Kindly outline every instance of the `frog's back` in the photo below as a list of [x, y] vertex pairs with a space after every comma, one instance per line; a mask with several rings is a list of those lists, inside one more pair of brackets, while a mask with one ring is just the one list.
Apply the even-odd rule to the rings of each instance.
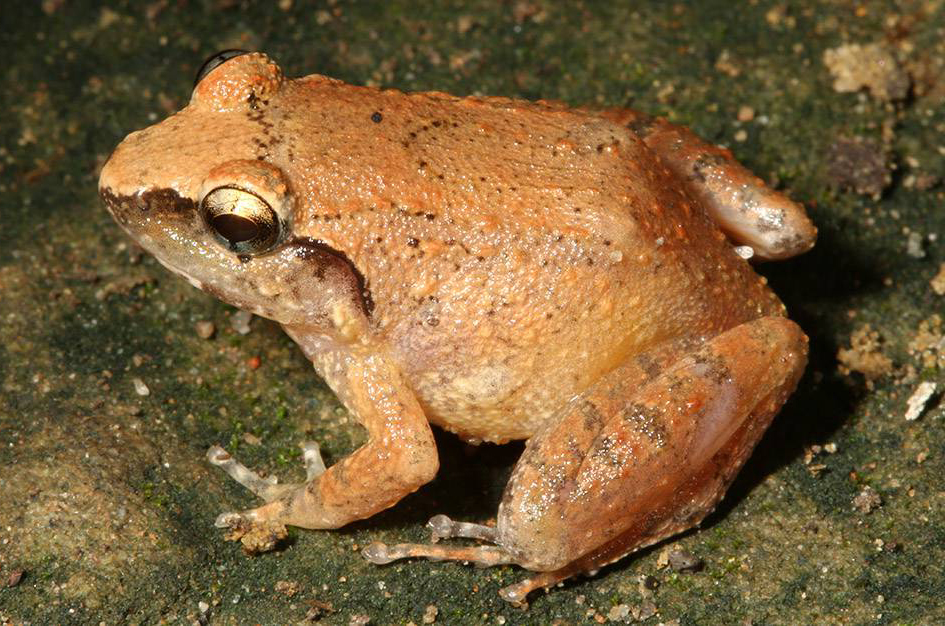
[[309, 170], [307, 188], [295, 190], [306, 209], [295, 227], [345, 252], [365, 276], [376, 306], [374, 320], [395, 346], [431, 420], [468, 436], [499, 440], [527, 436], [556, 407], [626, 355], [683, 335], [711, 335], [763, 314], [781, 314], [782, 307], [664, 164], [629, 131], [589, 112], [548, 104], [498, 99], [462, 99], [438, 93], [412, 94], [353, 87], [320, 76], [297, 82], [291, 112], [306, 102], [312, 114], [294, 120], [288, 114], [280, 123], [290, 142], [284, 149]]
[[[719, 230], [685, 191], [685, 186], [632, 132], [592, 113], [543, 102], [534, 103], [502, 98], [460, 98], [436, 92], [413, 94], [355, 86], [317, 75], [296, 81], [284, 92], [283, 117], [279, 125], [289, 166], [299, 162], [304, 171], [295, 177], [300, 210], [295, 232], [309, 232], [348, 252], [378, 290], [391, 263], [416, 258], [418, 271], [434, 269], [441, 280], [459, 270], [469, 275], [468, 256], [482, 263], [514, 252], [513, 265], [546, 268], [553, 259], [569, 266], [576, 275], [601, 275], [615, 261], [638, 275], [659, 267], [659, 272], [685, 274], [685, 288], [692, 290], [692, 280], [711, 266], [721, 278], [737, 282], [730, 288], [749, 292], [750, 299], [767, 300], [767, 292], [746, 285], [759, 282], [748, 266], [734, 254]], [[397, 301], [399, 287], [374, 300]], [[410, 263], [397, 263], [401, 270], [409, 271]]]
[[500, 98], [460, 98], [437, 92], [412, 94], [349, 85], [320, 76], [311, 76], [284, 90], [282, 134], [291, 145], [286, 148], [316, 174], [304, 195], [311, 205], [352, 212], [362, 210], [365, 200], [376, 200], [380, 210], [386, 203], [399, 203], [396, 208], [435, 207], [457, 221], [500, 221], [534, 229], [587, 228], [589, 218], [614, 203], [610, 191], [618, 182], [628, 162], [636, 161], [647, 148], [626, 130], [592, 114], [548, 103], [536, 103]]

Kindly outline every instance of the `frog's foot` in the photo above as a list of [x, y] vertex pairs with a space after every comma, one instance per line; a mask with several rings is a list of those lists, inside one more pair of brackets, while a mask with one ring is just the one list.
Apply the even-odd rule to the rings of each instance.
[[[425, 558], [438, 561], [447, 560], [467, 562], [483, 567], [519, 563], [518, 558], [508, 550], [499, 546], [446, 546], [437, 544], [441, 539], [458, 538], [474, 539], [494, 543], [496, 539], [496, 528], [488, 526], [454, 521], [445, 515], [436, 515], [427, 524], [432, 536], [430, 544], [417, 544], [403, 543], [389, 546], [381, 542], [373, 542], [363, 550], [362, 555], [373, 564], [382, 565], [398, 560], [412, 558]], [[539, 572], [513, 585], [504, 588], [499, 591], [502, 598], [513, 603], [521, 603], [530, 592], [539, 588], [546, 588], [567, 578], [575, 573], [571, 568], [550, 572]]]
[[600, 113], [605, 117], [630, 129], [677, 175], [691, 194], [695, 196], [727, 235], [743, 249], [738, 252], [743, 256], [766, 260], [784, 259], [807, 251], [815, 244], [817, 230], [807, 216], [803, 206], [768, 186], [764, 182], [735, 160], [730, 151], [705, 141], [687, 128], [673, 124], [664, 119], [651, 117], [627, 109], [612, 109]]
[[[302, 485], [295, 483], [280, 484], [274, 475], [263, 477], [240, 463], [221, 446], [215, 445], [208, 450], [207, 456], [210, 463], [223, 469], [232, 478], [268, 503], [275, 501], [282, 497], [299, 489]], [[303, 460], [306, 470], [306, 479], [311, 482], [326, 470], [317, 442], [304, 442], [301, 446], [303, 453]], [[233, 528], [247, 521], [253, 521], [257, 517], [251, 510], [243, 513], [231, 512], [223, 513], [216, 518], [215, 526], [222, 528]]]

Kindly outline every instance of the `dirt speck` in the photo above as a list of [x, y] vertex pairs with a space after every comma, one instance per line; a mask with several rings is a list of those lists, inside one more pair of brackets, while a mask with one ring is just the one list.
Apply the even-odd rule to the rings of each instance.
[[231, 328], [239, 334], [244, 335], [248, 334], [251, 330], [250, 323], [253, 317], [253, 314], [243, 310], [235, 312], [231, 317], [230, 322]]
[[840, 137], [830, 146], [828, 157], [828, 178], [831, 185], [842, 190], [851, 190], [858, 194], [878, 198], [886, 187], [891, 183], [891, 168], [886, 152], [880, 144], [874, 140], [858, 137], [852, 138]]
[[908, 345], [909, 354], [915, 358], [919, 366], [923, 369], [945, 369], [945, 334], [943, 330], [942, 317], [938, 314], [934, 314], [920, 322], [916, 333]]
[[272, 551], [283, 540], [288, 536], [285, 525], [274, 522], [255, 522], [241, 519], [229, 528], [225, 538], [230, 541], [240, 540], [244, 552], [248, 555], [254, 555]]
[[850, 338], [850, 348], [840, 348], [837, 355], [841, 374], [848, 375], [852, 372], [858, 372], [864, 376], [869, 387], [877, 379], [890, 373], [893, 368], [893, 362], [881, 351], [882, 340], [878, 332], [874, 331], [868, 323], [854, 330]]
[[863, 514], [868, 514], [878, 508], [882, 505], [882, 500], [880, 496], [872, 487], [865, 486], [862, 491], [853, 498], [852, 502], [854, 509]]
[[618, 604], [610, 609], [607, 615], [607, 620], [613, 622], [622, 621], [629, 622], [631, 614], [631, 609], [629, 605], [625, 604]]
[[864, 44], [847, 44], [824, 51], [823, 61], [834, 80], [833, 86], [836, 91], [841, 93], [858, 91], [866, 88], [872, 97], [882, 101], [901, 100], [908, 95], [910, 84], [909, 76], [890, 51], [879, 43]]
[[292, 597], [296, 595], [301, 591], [302, 587], [300, 583], [296, 581], [292, 581], [280, 580], [275, 583], [274, 587], [275, 591], [288, 597]]
[[941, 263], [937, 273], [930, 281], [930, 285], [933, 291], [938, 295], [945, 295], [945, 263]]

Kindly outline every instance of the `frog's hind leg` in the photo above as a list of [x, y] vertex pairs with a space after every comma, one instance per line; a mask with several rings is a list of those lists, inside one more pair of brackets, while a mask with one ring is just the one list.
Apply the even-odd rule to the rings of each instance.
[[612, 109], [602, 112], [602, 116], [628, 128], [640, 138], [686, 186], [730, 238], [737, 243], [749, 246], [754, 256], [761, 259], [783, 259], [805, 252], [815, 244], [817, 230], [807, 216], [803, 206], [767, 186], [764, 182], [735, 160], [730, 151], [705, 141], [685, 127], [672, 124], [666, 120], [624, 109]]
[[[683, 340], [628, 359], [567, 405], [554, 421], [530, 440], [514, 471], [499, 508], [495, 531], [482, 536], [496, 546], [458, 547], [403, 545], [395, 546], [371, 545], [366, 556], [375, 563], [416, 556], [467, 561], [485, 565], [513, 562], [536, 573], [501, 593], [506, 599], [521, 600], [531, 590], [556, 583], [579, 572], [591, 571], [699, 523], [715, 506], [796, 384], [806, 363], [806, 338], [796, 324], [783, 317], [766, 317], [742, 324], [708, 340]], [[438, 536], [477, 537], [478, 529], [445, 524]]]

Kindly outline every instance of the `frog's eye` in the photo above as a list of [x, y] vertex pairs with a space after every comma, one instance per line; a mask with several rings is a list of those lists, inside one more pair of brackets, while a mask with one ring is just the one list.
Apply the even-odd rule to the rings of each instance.
[[222, 244], [232, 251], [241, 254], [259, 255], [267, 251], [277, 242], [280, 232], [280, 222], [276, 213], [265, 200], [254, 194], [245, 190], [233, 187], [219, 187], [209, 192], [201, 202], [201, 211], [204, 221]]
[[194, 83], [194, 88], [199, 83], [211, 72], [219, 66], [231, 59], [248, 53], [248, 51], [237, 49], [228, 49], [219, 52], [209, 57], [203, 64], [198, 71]]

